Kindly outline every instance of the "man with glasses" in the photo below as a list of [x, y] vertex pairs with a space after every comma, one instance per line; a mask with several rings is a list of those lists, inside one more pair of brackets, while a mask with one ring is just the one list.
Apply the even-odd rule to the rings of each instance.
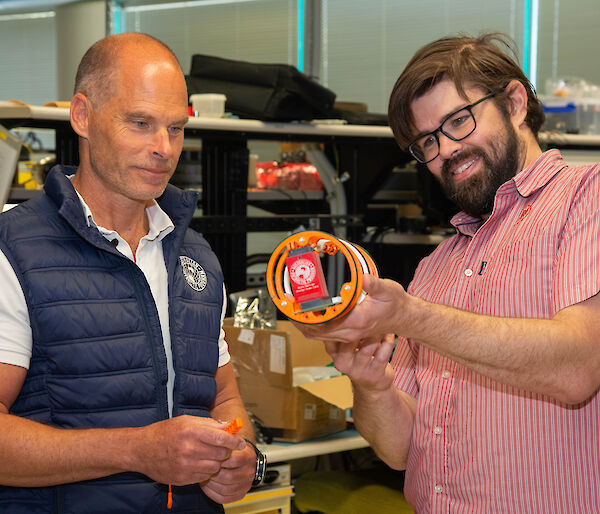
[[[365, 276], [366, 299], [345, 317], [320, 326], [301, 326], [304, 334], [324, 340], [337, 368], [351, 376], [355, 395], [354, 417], [357, 427], [382, 459], [394, 468], [406, 468], [405, 495], [417, 512], [554, 513], [600, 513], [600, 397], [600, 297], [600, 166], [567, 166], [556, 149], [542, 153], [537, 137], [544, 117], [541, 106], [523, 72], [501, 48], [507, 40], [495, 34], [477, 38], [443, 38], [420, 49], [397, 80], [390, 99], [389, 120], [397, 142], [428, 168], [461, 210], [451, 221], [457, 232], [421, 262], [407, 291], [394, 281]], [[394, 351], [392, 333], [400, 337]]]

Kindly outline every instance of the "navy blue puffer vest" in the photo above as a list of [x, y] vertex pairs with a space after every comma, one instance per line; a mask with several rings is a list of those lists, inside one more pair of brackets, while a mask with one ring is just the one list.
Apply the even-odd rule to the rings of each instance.
[[[142, 272], [134, 263], [117, 252], [96, 229], [87, 225], [80, 202], [66, 174], [75, 173], [75, 168], [55, 167], [48, 176], [44, 195], [19, 206], [0, 216], [0, 246], [12, 265], [23, 288], [29, 312], [33, 337], [33, 355], [24, 385], [10, 413], [57, 427], [69, 428], [142, 426], [167, 418], [167, 366], [157, 310], [148, 284]], [[223, 279], [218, 261], [206, 242], [199, 234], [187, 228], [196, 206], [197, 195], [169, 186], [158, 202], [173, 221], [176, 229], [163, 239], [163, 251], [168, 272], [170, 328], [175, 372], [173, 415], [208, 416], [216, 394], [214, 375], [218, 366], [218, 344], [223, 289]], [[46, 488], [22, 488], [0, 487], [0, 513], [145, 513], [166, 512], [167, 487], [137, 473], [126, 473], [95, 480]], [[173, 512], [222, 512], [222, 507], [209, 500], [197, 485], [173, 488]]]

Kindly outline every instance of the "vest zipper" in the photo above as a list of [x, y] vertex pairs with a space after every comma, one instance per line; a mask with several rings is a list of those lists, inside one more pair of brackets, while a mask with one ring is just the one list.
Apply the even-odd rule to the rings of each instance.
[[[138, 304], [142, 312], [144, 323], [149, 340], [154, 370], [157, 381], [158, 402], [160, 409], [160, 415], [165, 419], [169, 418], [168, 408], [166, 400], [166, 389], [164, 396], [162, 393], [164, 388], [160, 388], [160, 362], [157, 354], [156, 341], [156, 337], [151, 328], [147, 311], [146, 304], [143, 300], [143, 292], [135, 273], [142, 273], [133, 262], [129, 266], [135, 266], [137, 269], [130, 268], [132, 278]], [[152, 298], [152, 305], [156, 306]], [[164, 373], [167, 373], [166, 368]]]

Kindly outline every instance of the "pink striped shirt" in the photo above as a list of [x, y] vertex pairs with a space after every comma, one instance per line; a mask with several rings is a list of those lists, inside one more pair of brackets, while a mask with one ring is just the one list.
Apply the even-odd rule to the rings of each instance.
[[[412, 341], [398, 345], [392, 360], [396, 386], [419, 400], [409, 454], [404, 495], [419, 513], [541, 513], [600, 514], [600, 399], [598, 394], [584, 404], [568, 407], [548, 397], [507, 386], [480, 375]], [[567, 167], [557, 150], [550, 150], [497, 191], [493, 213], [486, 223], [460, 212], [452, 221], [458, 233], [443, 243], [419, 265], [408, 292], [428, 301], [497, 317], [551, 318], [560, 310], [595, 295], [600, 289], [600, 165]]]

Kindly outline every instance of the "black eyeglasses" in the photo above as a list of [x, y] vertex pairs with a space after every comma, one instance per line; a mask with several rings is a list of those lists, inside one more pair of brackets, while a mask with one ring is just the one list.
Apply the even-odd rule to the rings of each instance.
[[408, 146], [408, 150], [418, 162], [425, 164], [435, 159], [440, 154], [440, 144], [438, 134], [440, 132], [453, 141], [459, 141], [466, 138], [474, 132], [476, 128], [476, 121], [472, 111], [473, 107], [499, 94], [502, 90], [498, 90], [487, 95], [473, 103], [462, 108], [448, 115], [443, 121], [438, 128], [431, 132], [420, 136]]

